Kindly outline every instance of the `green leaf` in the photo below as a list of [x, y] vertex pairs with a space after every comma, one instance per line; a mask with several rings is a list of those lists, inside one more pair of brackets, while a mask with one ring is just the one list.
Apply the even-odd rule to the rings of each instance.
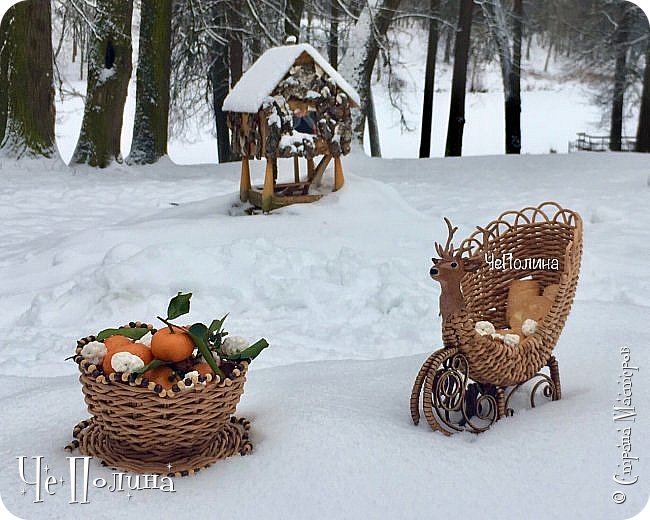
[[213, 320], [208, 330], [211, 333], [219, 332], [224, 322], [228, 315], [227, 313], [221, 320]]
[[167, 320], [171, 320], [188, 313], [190, 309], [190, 300], [192, 293], [183, 294], [179, 291], [178, 295], [171, 299], [168, 306], [167, 315]]
[[209, 335], [209, 329], [202, 323], [196, 323], [188, 328], [188, 332], [192, 335], [195, 335], [201, 338], [204, 343], [206, 343]]
[[97, 341], [102, 341], [111, 336], [118, 335], [124, 336], [134, 340], [137, 340], [141, 338], [146, 335], [150, 331], [145, 327], [136, 327], [134, 328], [128, 327], [116, 329], [114, 328], [102, 330], [97, 336]]
[[256, 358], [261, 352], [265, 348], [269, 346], [268, 342], [264, 338], [259, 340], [242, 351], [232, 356], [226, 356], [228, 360], [237, 361], [246, 360], [244, 359], [252, 360]]
[[226, 377], [219, 367], [217, 362], [213, 356], [212, 353], [208, 347], [206, 339], [208, 333], [208, 329], [203, 323], [196, 323], [189, 328], [188, 331], [195, 345], [198, 349], [200, 353], [213, 371], [223, 379]]
[[164, 364], [165, 362], [159, 359], [154, 359], [149, 363], [147, 364], [142, 368], [135, 371], [133, 372], [141, 375], [150, 370], [158, 367]]

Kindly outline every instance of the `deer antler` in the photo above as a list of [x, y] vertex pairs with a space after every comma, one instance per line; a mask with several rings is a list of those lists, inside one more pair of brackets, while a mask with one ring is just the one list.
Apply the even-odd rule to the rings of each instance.
[[437, 242], [434, 243], [436, 252], [437, 252], [441, 259], [448, 258], [453, 256], [454, 249], [453, 245], [451, 241], [458, 227], [452, 227], [452, 225], [448, 218], [444, 217], [444, 219], [448, 229], [448, 236], [447, 241], [444, 248]]

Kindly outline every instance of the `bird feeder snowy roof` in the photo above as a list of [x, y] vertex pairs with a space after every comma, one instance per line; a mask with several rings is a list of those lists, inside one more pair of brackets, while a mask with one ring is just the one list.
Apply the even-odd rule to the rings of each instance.
[[271, 95], [275, 88], [280, 83], [303, 53], [308, 55], [323, 71], [349, 98], [356, 106], [360, 104], [359, 96], [355, 90], [327, 61], [320, 53], [309, 44], [302, 44], [288, 45], [271, 48], [261, 55], [258, 59], [243, 75], [225, 99], [222, 108], [226, 112], [254, 113], [258, 111], [267, 97]]

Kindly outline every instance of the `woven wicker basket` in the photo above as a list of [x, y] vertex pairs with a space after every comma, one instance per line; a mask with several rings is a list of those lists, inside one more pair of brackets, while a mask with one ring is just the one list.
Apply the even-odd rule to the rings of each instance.
[[[484, 248], [497, 258], [508, 253], [519, 259], [558, 259], [559, 270], [505, 268], [498, 271], [485, 264], [477, 271], [466, 275], [461, 284], [467, 307], [467, 312], [476, 318], [491, 321], [498, 329], [507, 327], [506, 314], [508, 291], [512, 281], [530, 275], [543, 288], [551, 284], [558, 284], [559, 288], [551, 309], [538, 325], [537, 331], [514, 348], [488, 336], [479, 336], [470, 329], [455, 346], [468, 358], [471, 378], [478, 382], [507, 386], [519, 384], [529, 379], [547, 363], [566, 321], [575, 295], [582, 253], [582, 220], [576, 212], [565, 209], [553, 202], [546, 202], [539, 206], [506, 212], [484, 227], [489, 233], [489, 242]], [[483, 232], [477, 231], [460, 244], [460, 249], [466, 248], [471, 252], [482, 246]]]
[[[80, 448], [81, 453], [99, 458], [107, 466], [148, 474], [156, 473], [182, 476], [193, 473], [217, 460], [237, 453], [245, 454], [253, 448], [248, 438], [249, 423], [244, 419], [237, 419], [233, 415], [243, 392], [248, 364], [243, 360], [231, 378], [209, 381], [183, 388], [176, 392], [156, 394], [151, 387], [141, 386], [138, 382], [112, 375], [110, 379], [98, 374], [96, 367], [78, 356], [82, 389], [91, 418], [78, 424], [73, 431], [74, 440], [66, 449]], [[91, 337], [80, 340], [81, 345]]]

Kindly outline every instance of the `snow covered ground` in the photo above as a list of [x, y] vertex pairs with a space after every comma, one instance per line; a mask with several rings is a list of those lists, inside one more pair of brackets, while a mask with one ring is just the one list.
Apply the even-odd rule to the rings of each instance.
[[[218, 518], [401, 518], [482, 516], [486, 518], [627, 518], [642, 509], [648, 498], [648, 418], [643, 405], [650, 397], [648, 378], [634, 374], [633, 393], [638, 412], [631, 439], [638, 483], [624, 488], [611, 480], [621, 462], [621, 435], [611, 417], [620, 389], [621, 347], [627, 346], [642, 375], [650, 363], [643, 332], [647, 321], [650, 272], [647, 265], [650, 183], [650, 158], [639, 154], [590, 154], [414, 160], [376, 160], [357, 153], [345, 158], [346, 187], [312, 205], [289, 207], [269, 215], [242, 215], [237, 209], [238, 165], [115, 167], [109, 170], [71, 169], [55, 163], [2, 161], [0, 197], [0, 274], [3, 312], [0, 318], [0, 373], [4, 378], [0, 489], [5, 506], [22, 518], [140, 517], [218, 511]], [[253, 339], [264, 336], [272, 345], [253, 364], [238, 413], [252, 420], [253, 455], [224, 461], [195, 476], [175, 480], [175, 494], [146, 489], [127, 494], [92, 488], [88, 505], [70, 504], [69, 484], [64, 483], [41, 503], [34, 503], [34, 488], [20, 482], [16, 457], [42, 455], [56, 478], [69, 472], [63, 446], [70, 440], [71, 427], [87, 415], [73, 362], [63, 360], [72, 353], [76, 338], [133, 319], [153, 321], [173, 294], [193, 290], [191, 319], [204, 320], [229, 312], [227, 331]], [[441, 344], [437, 311], [438, 287], [427, 278], [434, 241], [444, 238], [443, 216], [450, 216], [462, 236], [506, 210], [553, 199], [582, 213], [585, 223], [585, 253], [576, 302], [556, 351], [562, 376], [563, 400], [525, 409], [481, 435], [461, 434], [448, 438], [411, 424], [407, 404], [412, 382], [424, 358]], [[111, 478], [111, 471], [91, 461], [91, 478]], [[622, 487], [628, 498], [623, 505], [614, 504], [611, 495]], [[255, 163], [254, 182], [262, 182], [262, 165]]]

